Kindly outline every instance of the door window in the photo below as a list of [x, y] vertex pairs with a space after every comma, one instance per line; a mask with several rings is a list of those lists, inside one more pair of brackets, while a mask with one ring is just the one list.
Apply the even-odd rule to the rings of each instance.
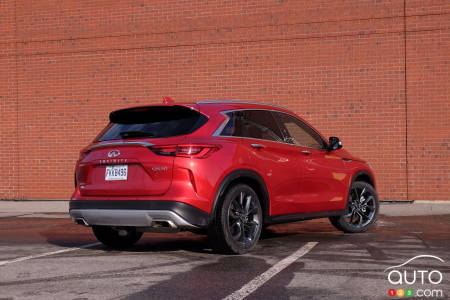
[[283, 135], [275, 119], [270, 111], [260, 110], [244, 110], [242, 111], [236, 111], [228, 113], [229, 121], [222, 131], [221, 135], [226, 136], [231, 136], [244, 137], [274, 141], [283, 142]]
[[284, 135], [284, 142], [292, 144], [306, 147], [316, 149], [325, 149], [325, 143], [318, 133], [316, 132], [310, 127], [300, 120], [290, 115], [283, 113], [279, 113], [275, 113], [280, 124], [281, 129]]

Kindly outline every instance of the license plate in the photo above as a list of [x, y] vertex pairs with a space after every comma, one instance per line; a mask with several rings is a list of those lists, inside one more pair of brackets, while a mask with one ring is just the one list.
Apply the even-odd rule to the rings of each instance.
[[123, 180], [127, 180], [128, 170], [128, 165], [113, 165], [111, 166], [106, 166], [105, 173], [105, 179], [106, 181]]

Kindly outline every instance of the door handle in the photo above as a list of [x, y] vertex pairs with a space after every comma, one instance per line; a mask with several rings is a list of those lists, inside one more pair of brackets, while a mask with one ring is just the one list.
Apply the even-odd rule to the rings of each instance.
[[310, 151], [306, 150], [301, 150], [300, 152], [303, 154], [308, 155], [312, 154]]
[[266, 147], [264, 145], [255, 143], [256, 144], [251, 144], [251, 147], [258, 149], [261, 149]]

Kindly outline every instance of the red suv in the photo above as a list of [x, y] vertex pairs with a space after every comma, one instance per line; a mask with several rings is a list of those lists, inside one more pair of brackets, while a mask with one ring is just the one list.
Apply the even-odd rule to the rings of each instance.
[[110, 247], [126, 247], [138, 241], [144, 232], [173, 232], [184, 230], [208, 234], [216, 251], [242, 254], [252, 249], [256, 244], [264, 227], [272, 224], [324, 217], [328, 217], [333, 225], [342, 231], [352, 233], [365, 231], [375, 222], [379, 208], [373, 173], [368, 164], [344, 151], [338, 138], [331, 136], [327, 142], [316, 129], [287, 109], [267, 104], [231, 101], [203, 101], [193, 104], [168, 104], [128, 108], [110, 112], [110, 122], [91, 144], [83, 149], [76, 165], [75, 190], [70, 202], [70, 214], [76, 223], [91, 227], [98, 240]]

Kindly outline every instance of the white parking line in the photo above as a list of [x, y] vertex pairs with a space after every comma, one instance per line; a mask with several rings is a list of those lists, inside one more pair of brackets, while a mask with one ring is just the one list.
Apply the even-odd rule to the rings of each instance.
[[64, 253], [73, 251], [87, 248], [98, 245], [102, 244], [98, 242], [77, 247], [69, 248], [55, 251], [49, 252], [33, 255], [22, 257], [10, 260], [0, 261], [0, 266], [24, 261], [32, 259], [37, 258], [48, 256], [56, 254]]
[[227, 296], [222, 300], [239, 300], [243, 299], [252, 293], [260, 287], [274, 276], [294, 262], [301, 257], [308, 253], [312, 248], [318, 244], [318, 242], [308, 242], [308, 243], [289, 256], [280, 261], [263, 273], [247, 283], [240, 289]]

